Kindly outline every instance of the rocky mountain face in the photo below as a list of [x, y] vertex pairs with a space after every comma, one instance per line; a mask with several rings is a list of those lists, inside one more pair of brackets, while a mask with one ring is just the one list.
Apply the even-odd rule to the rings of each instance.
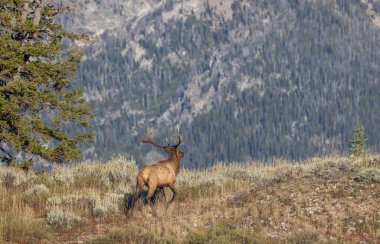
[[380, 1], [363, 0], [359, 1], [344, 0], [264, 0], [260, 1], [238, 0], [112, 0], [108, 1], [86, 0], [79, 5], [77, 9], [62, 20], [67, 29], [90, 33], [93, 40], [88, 43], [76, 43], [85, 53], [78, 72], [78, 86], [84, 90], [88, 100], [92, 103], [96, 117], [94, 123], [96, 138], [94, 145], [84, 152], [85, 159], [107, 159], [116, 154], [124, 154], [135, 158], [139, 164], [163, 157], [151, 147], [140, 145], [139, 140], [145, 138], [145, 129], [149, 127], [157, 141], [164, 143], [178, 125], [184, 138], [184, 167], [200, 167], [212, 164], [220, 160], [231, 161], [244, 161], [254, 159], [268, 160], [274, 157], [299, 158], [336, 152], [347, 152], [355, 123], [359, 120], [364, 126], [368, 147], [377, 152], [380, 148], [380, 23]]

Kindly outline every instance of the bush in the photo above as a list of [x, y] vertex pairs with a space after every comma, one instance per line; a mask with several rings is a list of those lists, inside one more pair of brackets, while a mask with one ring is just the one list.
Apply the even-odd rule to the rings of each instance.
[[44, 220], [35, 218], [27, 214], [22, 214], [8, 213], [5, 218], [0, 221], [0, 233], [4, 233], [0, 237], [0, 243], [4, 242], [17, 243], [41, 243], [42, 239], [46, 241], [53, 238], [53, 233]]
[[97, 201], [95, 206], [93, 210], [93, 216], [98, 217], [102, 218], [117, 212], [122, 204], [123, 199], [124, 195], [120, 194], [110, 193], [106, 193], [103, 199]]
[[24, 196], [35, 195], [49, 194], [50, 192], [50, 191], [46, 186], [42, 184], [37, 184], [39, 185], [35, 185], [23, 193]]
[[35, 185], [27, 190], [22, 194], [22, 198], [24, 201], [26, 203], [37, 211], [37, 209], [45, 209], [46, 201], [49, 197], [50, 191], [46, 186], [42, 184], [37, 184], [39, 185]]
[[66, 228], [70, 228], [81, 223], [82, 220], [81, 217], [71, 212], [67, 212], [59, 210], [53, 210], [48, 213], [47, 217], [47, 221], [49, 225], [55, 229], [62, 228], [62, 227]]
[[4, 177], [2, 181], [4, 186], [7, 188], [13, 187], [16, 183], [16, 176], [10, 172], [8, 172]]
[[0, 170], [0, 184], [1, 184], [7, 188], [23, 186], [25, 186], [33, 184], [37, 178], [35, 173], [31, 172], [30, 172], [26, 174], [20, 170], [11, 167], [7, 167], [5, 168], [1, 167]]
[[360, 172], [354, 179], [359, 182], [371, 182], [380, 183], [380, 170], [373, 168], [369, 168]]

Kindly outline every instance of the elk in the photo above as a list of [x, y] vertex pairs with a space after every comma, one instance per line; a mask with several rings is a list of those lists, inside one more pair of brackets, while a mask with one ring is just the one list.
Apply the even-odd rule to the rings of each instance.
[[176, 195], [176, 191], [174, 185], [176, 177], [179, 172], [180, 168], [180, 159], [184, 156], [184, 152], [180, 151], [178, 148], [181, 144], [183, 140], [178, 130], [174, 135], [178, 140], [177, 144], [170, 146], [171, 145], [164, 146], [160, 145], [150, 139], [149, 130], [147, 129], [146, 139], [141, 141], [141, 143], [150, 144], [159, 148], [161, 148], [168, 154], [168, 158], [151, 165], [147, 165], [141, 168], [138, 173], [136, 180], [136, 188], [131, 201], [127, 210], [128, 214], [129, 209], [133, 209], [134, 205], [138, 198], [144, 187], [147, 186], [149, 190], [148, 191], [146, 198], [152, 205], [154, 202], [156, 190], [161, 190], [166, 187], [169, 187], [173, 194], [171, 200], [167, 203], [168, 207], [173, 201]]

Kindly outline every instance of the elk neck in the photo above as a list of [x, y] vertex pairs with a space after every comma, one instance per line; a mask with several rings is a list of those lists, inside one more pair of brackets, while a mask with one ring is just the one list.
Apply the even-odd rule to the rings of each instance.
[[179, 174], [180, 166], [180, 160], [176, 154], [174, 153], [170, 153], [169, 155], [168, 162], [174, 170], [177, 176], [178, 172]]

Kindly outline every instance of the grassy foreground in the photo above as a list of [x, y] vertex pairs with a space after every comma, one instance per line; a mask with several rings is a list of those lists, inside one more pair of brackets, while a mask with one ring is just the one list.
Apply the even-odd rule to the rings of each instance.
[[[127, 218], [123, 213], [124, 195], [133, 191], [137, 170], [136, 163], [119, 156], [106, 163], [86, 163], [70, 168], [58, 168], [49, 173], [35, 174], [31, 172], [25, 173], [14, 168], [0, 168], [0, 242], [33, 243], [71, 242], [76, 243], [262, 243], [303, 243], [316, 242], [320, 243], [357, 242], [380, 243], [380, 155], [375, 155], [362, 159], [351, 159], [343, 157], [314, 158], [303, 162], [288, 162], [280, 160], [270, 167], [257, 162], [246, 164], [233, 163], [229, 164], [219, 163], [208, 169], [196, 171], [182, 169], [175, 184], [179, 195], [169, 208], [162, 202], [158, 202], [156, 208], [157, 216], [152, 215], [152, 209], [139, 202], [133, 216]], [[166, 191], [167, 200], [171, 197], [170, 191]]]

